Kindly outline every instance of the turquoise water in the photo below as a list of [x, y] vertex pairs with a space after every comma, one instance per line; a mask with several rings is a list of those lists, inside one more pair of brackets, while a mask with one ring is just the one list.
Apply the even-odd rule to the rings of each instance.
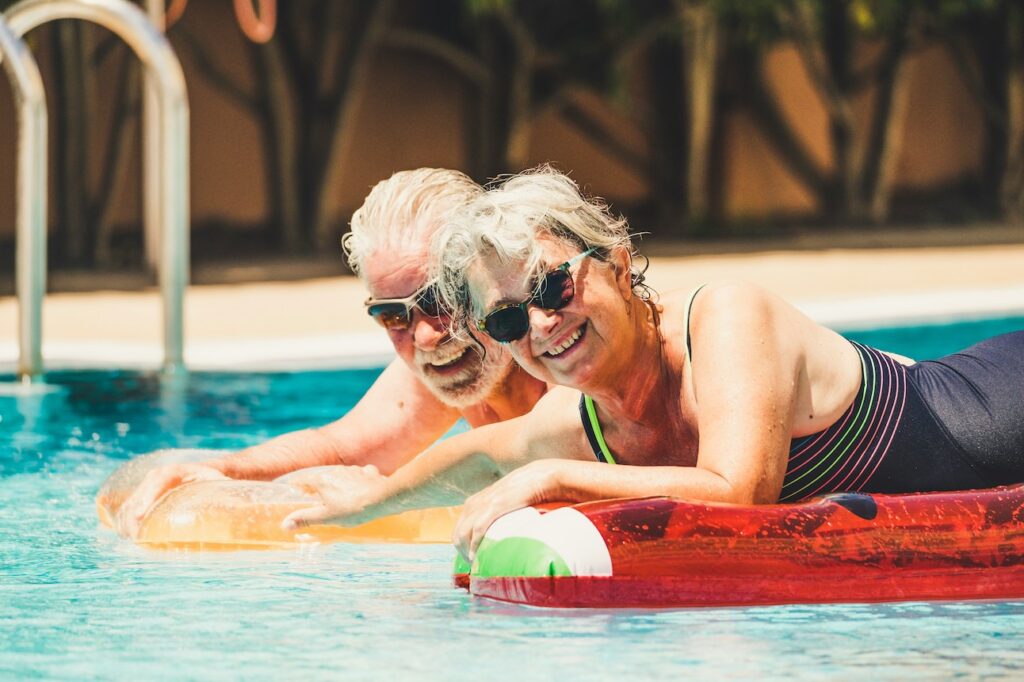
[[[637, 677], [820, 679], [856, 677], [946, 679], [953, 676], [1019, 678], [1024, 674], [1024, 602], [810, 606], [674, 611], [546, 611], [476, 600], [450, 586], [451, 549], [446, 546], [332, 545], [299, 551], [214, 554], [165, 553], [142, 550], [97, 526], [92, 498], [105, 477], [131, 456], [162, 447], [238, 448], [289, 430], [326, 422], [348, 410], [377, 375], [375, 369], [285, 374], [194, 374], [171, 381], [131, 372], [53, 372], [47, 379], [58, 390], [42, 395], [0, 395], [0, 679], [378, 679], [383, 678], [496, 680]], [[1024, 318], [849, 334], [860, 341], [919, 358], [935, 357], [1001, 331], [1024, 328]]]

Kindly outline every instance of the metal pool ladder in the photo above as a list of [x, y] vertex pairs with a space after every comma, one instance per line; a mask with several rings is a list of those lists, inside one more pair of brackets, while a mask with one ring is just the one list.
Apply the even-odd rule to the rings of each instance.
[[159, 130], [148, 129], [144, 136], [144, 217], [147, 241], [159, 238], [158, 277], [163, 303], [164, 371], [176, 372], [184, 368], [183, 344], [184, 292], [188, 282], [189, 252], [189, 159], [189, 111], [183, 70], [166, 37], [138, 7], [124, 0], [23, 0], [0, 15], [0, 54], [15, 91], [19, 121], [17, 184], [17, 293], [19, 304], [19, 348], [18, 375], [22, 382], [30, 382], [42, 374], [41, 339], [41, 314], [46, 278], [46, 107], [39, 71], [21, 36], [39, 26], [56, 19], [79, 19], [96, 23], [114, 32], [132, 48], [146, 68], [147, 99], [156, 103], [157, 114], [146, 118], [159, 124]]

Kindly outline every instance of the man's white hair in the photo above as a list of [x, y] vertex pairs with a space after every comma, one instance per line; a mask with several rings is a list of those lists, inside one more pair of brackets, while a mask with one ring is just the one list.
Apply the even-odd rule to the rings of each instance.
[[448, 169], [420, 168], [415, 170], [399, 171], [374, 186], [362, 205], [351, 217], [351, 231], [342, 238], [342, 247], [352, 271], [362, 276], [365, 260], [371, 253], [397, 251], [413, 244], [422, 244], [425, 251], [433, 233], [445, 224], [454, 212], [482, 193], [483, 188], [462, 172]]
[[[441, 301], [456, 319], [466, 320], [472, 313], [467, 296], [466, 272], [482, 256], [493, 254], [502, 263], [515, 263], [526, 273], [535, 273], [541, 265], [542, 250], [537, 237], [548, 236], [574, 244], [582, 251], [594, 248], [593, 257], [604, 261], [616, 247], [626, 248], [634, 256], [631, 236], [626, 219], [611, 214], [607, 205], [601, 199], [584, 197], [576, 183], [568, 176], [546, 165], [510, 177], [477, 197], [454, 216], [445, 228], [436, 234], [431, 244], [431, 261]], [[642, 272], [633, 268], [634, 291], [641, 297], [648, 298], [650, 294], [643, 282]]]

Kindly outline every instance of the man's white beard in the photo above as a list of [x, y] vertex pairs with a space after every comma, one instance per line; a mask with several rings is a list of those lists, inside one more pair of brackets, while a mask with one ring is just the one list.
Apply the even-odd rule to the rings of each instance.
[[[466, 344], [467, 354], [462, 361], [469, 363], [464, 370], [452, 376], [441, 376], [434, 374], [422, 374], [422, 368], [438, 353], [427, 353], [417, 350], [414, 358], [417, 368], [421, 368], [421, 378], [429, 390], [440, 400], [446, 404], [457, 409], [465, 409], [483, 401], [491, 395], [508, 376], [514, 363], [506, 354], [489, 352], [484, 356], [484, 350], [472, 344]], [[450, 355], [450, 350], [446, 350], [445, 356]]]

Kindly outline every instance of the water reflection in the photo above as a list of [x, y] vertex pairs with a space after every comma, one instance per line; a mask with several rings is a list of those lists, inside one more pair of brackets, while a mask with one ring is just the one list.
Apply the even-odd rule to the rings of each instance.
[[845, 605], [644, 611], [544, 610], [475, 599], [450, 585], [452, 550], [449, 546], [332, 545], [277, 552], [199, 553], [146, 551], [98, 527], [92, 500], [101, 481], [129, 456], [163, 447], [238, 447], [273, 433], [325, 422], [345, 412], [377, 374], [253, 375], [191, 374], [170, 385], [153, 375], [115, 373], [58, 374], [61, 390], [41, 396], [0, 396], [0, 672], [0, 676], [82, 679], [111, 677], [377, 679], [401, 674], [423, 680], [481, 676], [489, 681], [589, 677], [822, 679], [988, 676], [1016, 678], [1024, 671], [1024, 603]]

